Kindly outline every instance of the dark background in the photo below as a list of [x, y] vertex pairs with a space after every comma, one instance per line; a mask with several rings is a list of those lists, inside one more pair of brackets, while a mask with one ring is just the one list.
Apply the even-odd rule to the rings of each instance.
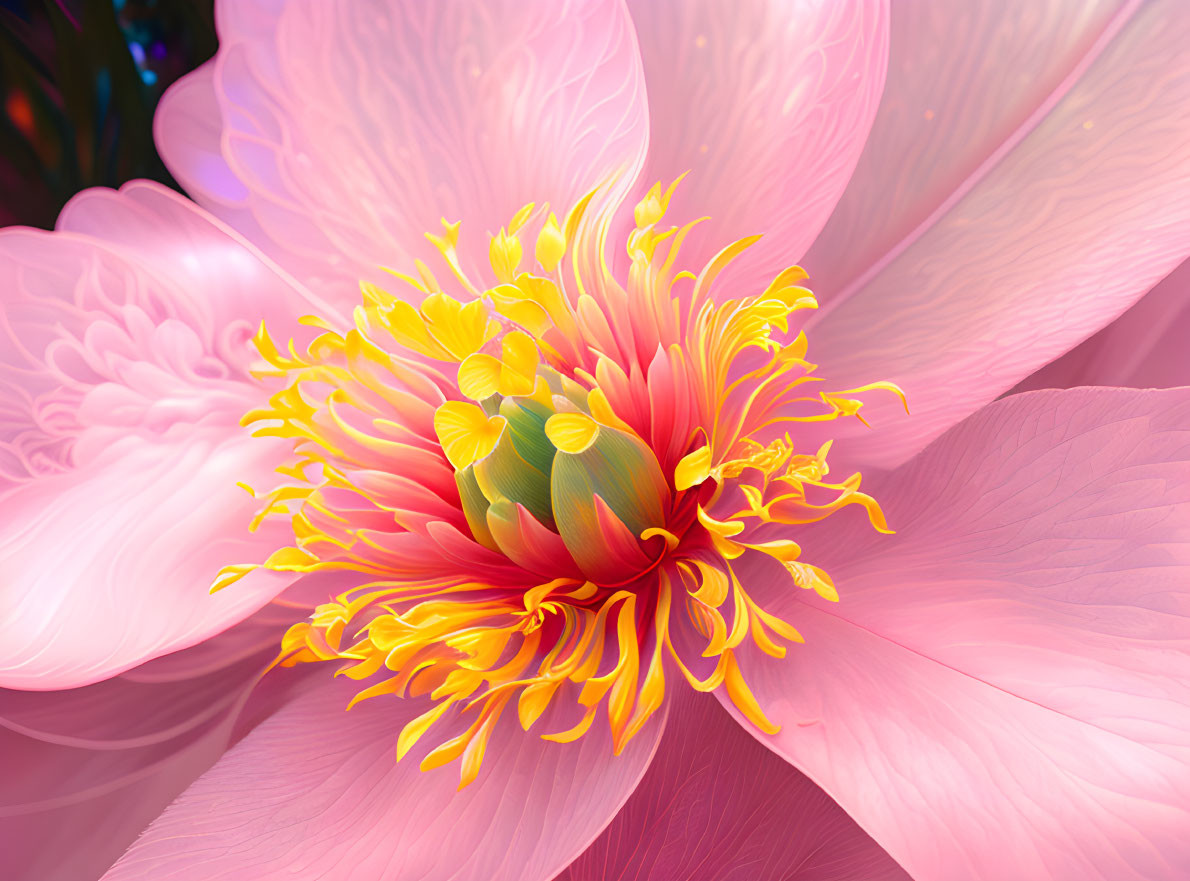
[[211, 0], [0, 0], [0, 183], [0, 225], [22, 224], [50, 228], [63, 204], [77, 191], [94, 185], [116, 186], [132, 178], [146, 177], [177, 187], [157, 155], [152, 139], [152, 115], [158, 99], [169, 84], [213, 55], [216, 43]]

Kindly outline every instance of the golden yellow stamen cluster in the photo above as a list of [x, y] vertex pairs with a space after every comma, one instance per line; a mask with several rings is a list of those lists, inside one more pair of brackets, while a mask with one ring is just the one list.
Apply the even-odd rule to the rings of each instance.
[[[225, 587], [255, 568], [306, 573], [338, 569], [360, 582], [285, 634], [279, 664], [337, 660], [348, 678], [371, 681], [352, 702], [381, 695], [426, 696], [434, 703], [397, 735], [398, 756], [404, 756], [435, 724], [459, 714], [469, 724], [423, 757], [423, 769], [460, 759], [463, 785], [475, 778], [494, 727], [509, 706], [527, 730], [565, 695], [574, 723], [541, 736], [562, 743], [583, 735], [604, 705], [617, 753], [663, 704], [666, 667], [673, 663], [698, 690], [722, 688], [762, 730], [775, 731], [743, 680], [734, 653], [746, 638], [778, 658], [801, 637], [791, 625], [761, 608], [741, 585], [733, 564], [747, 553], [776, 559], [798, 584], [834, 601], [839, 597], [826, 572], [800, 560], [800, 548], [791, 540], [750, 541], [754, 525], [812, 523], [851, 503], [863, 506], [876, 529], [888, 531], [876, 502], [859, 490], [859, 475], [827, 483], [827, 444], [811, 455], [798, 453], [782, 426], [855, 415], [862, 404], [852, 394], [895, 387], [884, 382], [841, 392], [809, 394], [816, 366], [807, 362], [805, 334], [783, 344], [792, 313], [817, 306], [799, 267], [786, 268], [760, 295], [715, 301], [715, 278], [756, 239], [740, 240], [721, 251], [697, 274], [677, 270], [678, 251], [693, 226], [660, 229], [677, 181], [666, 190], [654, 186], [636, 208], [627, 282], [622, 287], [602, 260], [608, 222], [586, 220], [589, 194], [560, 223], [550, 211], [527, 205], [489, 241], [492, 286], [474, 283], [459, 262], [457, 223], [429, 236], [465, 297], [448, 295], [425, 262], [415, 261], [415, 274], [393, 273], [414, 290], [406, 300], [366, 282], [351, 327], [343, 332], [317, 317], [302, 320], [319, 331], [301, 353], [292, 341], [283, 352], [262, 326], [255, 342], [265, 363], [258, 374], [285, 384], [244, 423], [294, 442], [294, 460], [277, 469], [286, 481], [266, 494], [254, 528], [268, 516], [289, 517], [295, 541], [260, 564], [226, 567], [213, 589]], [[521, 235], [538, 222], [533, 268], [526, 270]]]

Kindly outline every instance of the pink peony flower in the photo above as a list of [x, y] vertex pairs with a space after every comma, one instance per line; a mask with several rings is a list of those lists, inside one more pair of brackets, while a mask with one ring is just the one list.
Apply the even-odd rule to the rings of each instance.
[[1176, 881], [1190, 874], [1190, 389], [1069, 388], [1000, 396], [1015, 387], [1186, 383], [1184, 260], [1190, 251], [1190, 24], [1177, 2], [794, 3], [440, 3], [227, 0], [219, 5], [220, 54], [168, 91], [156, 116], [160, 152], [197, 205], [147, 181], [78, 195], [52, 232], [5, 230], [0, 348], [0, 756], [0, 840], [8, 876], [39, 881], [239, 879], [1069, 879]]

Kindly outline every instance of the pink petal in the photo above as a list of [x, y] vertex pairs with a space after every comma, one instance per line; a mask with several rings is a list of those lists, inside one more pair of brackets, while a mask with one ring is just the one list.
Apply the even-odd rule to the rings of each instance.
[[246, 529], [258, 504], [235, 484], [243, 479], [268, 484], [271, 468], [284, 459], [284, 447], [232, 435], [226, 430], [196, 429], [190, 437], [157, 442], [131, 437], [112, 445], [104, 455], [66, 473], [42, 477], [7, 491], [0, 502], [11, 521], [0, 544], [5, 579], [0, 587], [0, 654], [1, 680], [7, 687], [57, 689], [97, 681], [153, 657], [200, 642], [250, 614], [283, 589], [290, 579], [280, 573], [256, 572], [213, 596], [207, 591], [222, 564], [259, 562], [286, 539], [271, 529], [252, 535]]
[[629, 3], [640, 41], [648, 91], [651, 139], [643, 185], [670, 181], [689, 170], [672, 203], [668, 218], [680, 224], [708, 214], [712, 220], [692, 236], [685, 255], [695, 269], [733, 240], [761, 232], [767, 237], [743, 258], [733, 279], [745, 294], [758, 284], [761, 290], [779, 270], [801, 258], [826, 221], [859, 158], [883, 87], [888, 51], [888, 10], [885, 2], [784, 4], [760, 0], [725, 5], [711, 0], [635, 0]]
[[394, 748], [402, 724], [427, 707], [422, 701], [380, 698], [365, 701], [346, 713], [344, 707], [357, 684], [327, 676], [321, 685], [259, 726], [173, 804], [104, 878], [108, 881], [249, 878], [259, 881], [307, 877], [330, 881], [479, 878], [528, 880], [552, 878], [593, 840], [627, 798], [649, 764], [664, 722], [651, 723], [617, 758], [611, 754], [610, 736], [601, 723], [572, 745], [553, 744], [520, 730], [513, 717], [504, 719], [489, 745], [479, 779], [459, 792], [457, 765], [421, 772], [417, 766], [426, 749], [421, 744], [398, 764]]
[[162, 101], [156, 126], [157, 144], [170, 169], [199, 202], [250, 236], [282, 265], [329, 297], [354, 303], [358, 278], [388, 279], [377, 266], [409, 267], [413, 258], [433, 253], [423, 233], [440, 231], [440, 217], [462, 221], [462, 261], [469, 271], [487, 263], [488, 232], [495, 233], [525, 203], [549, 201], [560, 216], [587, 191], [617, 175], [621, 194], [641, 167], [647, 136], [644, 85], [630, 20], [620, 4], [599, 0], [572, 5], [461, 2], [446, 4], [409, 2], [339, 3], [311, 0], [285, 4], [220, 2], [221, 49], [214, 62], [172, 88]]
[[308, 617], [313, 611], [313, 605], [293, 600], [307, 598], [302, 593], [309, 593], [315, 582], [322, 581], [321, 589], [317, 593], [317, 602], [329, 601], [335, 590], [346, 589], [341, 583], [328, 589], [324, 573], [301, 578], [276, 598], [249, 617], [212, 638], [186, 649], [165, 655], [120, 674], [121, 680], [147, 684], [179, 683], [205, 676], [262, 653], [268, 653], [270, 661], [277, 655], [283, 634], [289, 626]]
[[958, 192], [979, 176], [982, 165], [1029, 130], [1029, 116], [1070, 89], [1068, 80], [1097, 48], [1094, 44], [1120, 11], [1136, 5], [1128, 0], [1102, 0], [1093, 4], [1071, 0], [969, 0], [961, 5], [936, 1], [897, 5], [892, 11], [887, 83], [868, 141], [849, 185], [805, 261], [813, 269], [815, 286], [827, 296], [846, 288]]
[[216, 326], [248, 321], [254, 331], [262, 319], [278, 337], [295, 332], [298, 318], [312, 311], [324, 318], [345, 320], [348, 313], [336, 315], [331, 305], [314, 297], [303, 285], [263, 256], [241, 235], [176, 192], [151, 181], [137, 180], [124, 185], [119, 191], [93, 187], [78, 194], [61, 210], [56, 229], [84, 234], [123, 250], [131, 260], [179, 283], [194, 301], [206, 305]]
[[[283, 277], [191, 206], [154, 185], [135, 185], [123, 194], [86, 193], [66, 210], [64, 226], [92, 229], [108, 241], [72, 232], [6, 231], [0, 239], [3, 315], [0, 319], [0, 497], [7, 523], [0, 541], [0, 685], [44, 689], [82, 686], [206, 638], [251, 614], [293, 579], [258, 572], [212, 598], [207, 587], [224, 564], [260, 561], [286, 538], [273, 526], [251, 535], [246, 527], [258, 505], [236, 482], [268, 488], [287, 450], [284, 441], [253, 439], [237, 424], [241, 415], [261, 402], [266, 390], [245, 374], [254, 356], [247, 341], [261, 315], [300, 309], [304, 296]], [[174, 228], [176, 239], [153, 230], [154, 222]], [[138, 255], [132, 245], [138, 234], [150, 250]]]
[[[1190, 54], [1190, 22], [1178, 0], [1128, 5], [1110, 18], [1090, 14], [1078, 3], [1033, 35], [1041, 11], [1034, 2], [1004, 14], [1001, 3], [981, 4], [991, 11], [976, 18], [969, 4], [936, 4], [936, 12], [907, 3], [893, 50], [893, 71], [876, 130], [896, 140], [875, 139], [836, 228], [806, 263], [813, 274], [819, 261], [828, 267], [823, 309], [810, 320], [811, 355], [829, 381], [845, 389], [881, 378], [899, 383], [907, 391], [913, 418], [905, 418], [892, 398], [868, 409], [879, 435], [856, 424], [839, 429], [849, 439], [847, 456], [886, 468], [902, 462], [945, 429], [1112, 320], [1190, 254]], [[858, 239], [860, 252], [880, 255], [853, 261], [854, 226], [892, 213], [902, 227], [877, 233], [888, 245]], [[830, 259], [864, 267], [841, 289], [832, 289]], [[917, 155], [917, 145], [937, 120], [948, 126]], [[945, 160], [953, 143], [975, 144], [955, 165]], [[871, 180], [887, 175], [889, 188], [873, 188]], [[937, 179], [923, 171], [937, 165]], [[897, 169], [912, 168], [906, 181]]]
[[231, 649], [220, 666], [201, 665], [201, 672], [189, 678], [160, 678], [155, 669], [167, 661], [185, 662], [194, 649], [150, 663], [124, 675], [81, 688], [55, 692], [0, 691], [0, 847], [8, 877], [46, 881], [84, 881], [98, 878], [161, 810], [192, 781], [213, 764], [236, 735], [235, 724], [256, 715], [274, 687], [272, 682], [248, 700], [248, 692], [275, 653], [272, 647], [241, 656], [239, 630], [262, 631], [264, 622], [253, 619], [200, 647]]
[[656, 757], [630, 799], [603, 833], [556, 881], [797, 881], [908, 881], [908, 876], [829, 796], [787, 763], [758, 745], [712, 698], [685, 690], [678, 693]]
[[753, 571], [747, 582], [760, 602], [794, 623], [807, 641], [784, 661], [749, 658], [743, 673], [781, 733], [761, 739], [823, 786], [917, 880], [1044, 878], [1056, 881], [1181, 881], [1190, 869], [1190, 522], [1190, 391], [1081, 390], [1015, 395], [981, 410], [870, 491], [884, 504], [896, 536], [873, 536], [858, 522], [806, 532], [805, 557], [831, 571], [843, 599], [836, 605], [810, 599], [772, 572]]
[[1118, 319], [1062, 357], [1040, 369], [1020, 383], [1013, 391], [1093, 385], [1124, 386], [1142, 388], [1190, 385], [1190, 354], [1185, 343], [1190, 337], [1190, 262], [1184, 262]]

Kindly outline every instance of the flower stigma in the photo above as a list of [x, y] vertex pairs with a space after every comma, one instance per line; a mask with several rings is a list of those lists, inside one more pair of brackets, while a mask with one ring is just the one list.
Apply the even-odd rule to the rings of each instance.
[[493, 730], [506, 710], [549, 741], [572, 742], [587, 733], [603, 706], [617, 755], [663, 704], [668, 677], [704, 692], [722, 688], [742, 714], [765, 733], [777, 732], [742, 676], [735, 652], [747, 641], [778, 659], [802, 637], [789, 622], [761, 608], [736, 575], [745, 558], [775, 561], [794, 584], [833, 602], [840, 599], [829, 574], [807, 561], [793, 540], [754, 534], [767, 524], [799, 525], [819, 521], [848, 505], [861, 505], [875, 530], [891, 532], [875, 499], [860, 491], [860, 474], [828, 482], [829, 442], [814, 450], [795, 449], [792, 426], [859, 415], [861, 393], [884, 390], [905, 398], [891, 382], [826, 393], [807, 354], [806, 334], [791, 332], [790, 317], [818, 306], [797, 265], [781, 271], [764, 290], [729, 299], [715, 281], [759, 236], [730, 243], [697, 273], [678, 269], [681, 246], [698, 221], [679, 227], [661, 226], [679, 179], [665, 189], [656, 183], [635, 208], [622, 283], [602, 256], [613, 222], [588, 216], [591, 192], [560, 221], [547, 207], [525, 206], [489, 241], [490, 282], [473, 279], [460, 260], [458, 223], [428, 236], [452, 277], [450, 293], [424, 261], [414, 261], [413, 274], [388, 270], [409, 290], [402, 298], [366, 281], [349, 330], [313, 316], [301, 319], [315, 333], [308, 343], [278, 346], [262, 323], [254, 342], [264, 362], [255, 374], [277, 385], [266, 406], [243, 417], [257, 434], [292, 440], [294, 457], [277, 468], [284, 482], [264, 494], [252, 530], [269, 518], [288, 518], [294, 540], [261, 563], [227, 566], [211, 590], [222, 589], [255, 569], [298, 573], [347, 572], [353, 586], [284, 634], [278, 665], [332, 661], [363, 686], [351, 703], [387, 695], [424, 699], [428, 708], [395, 735], [398, 760], [450, 714], [467, 725], [424, 755], [423, 770], [460, 760], [461, 787], [475, 779]]

